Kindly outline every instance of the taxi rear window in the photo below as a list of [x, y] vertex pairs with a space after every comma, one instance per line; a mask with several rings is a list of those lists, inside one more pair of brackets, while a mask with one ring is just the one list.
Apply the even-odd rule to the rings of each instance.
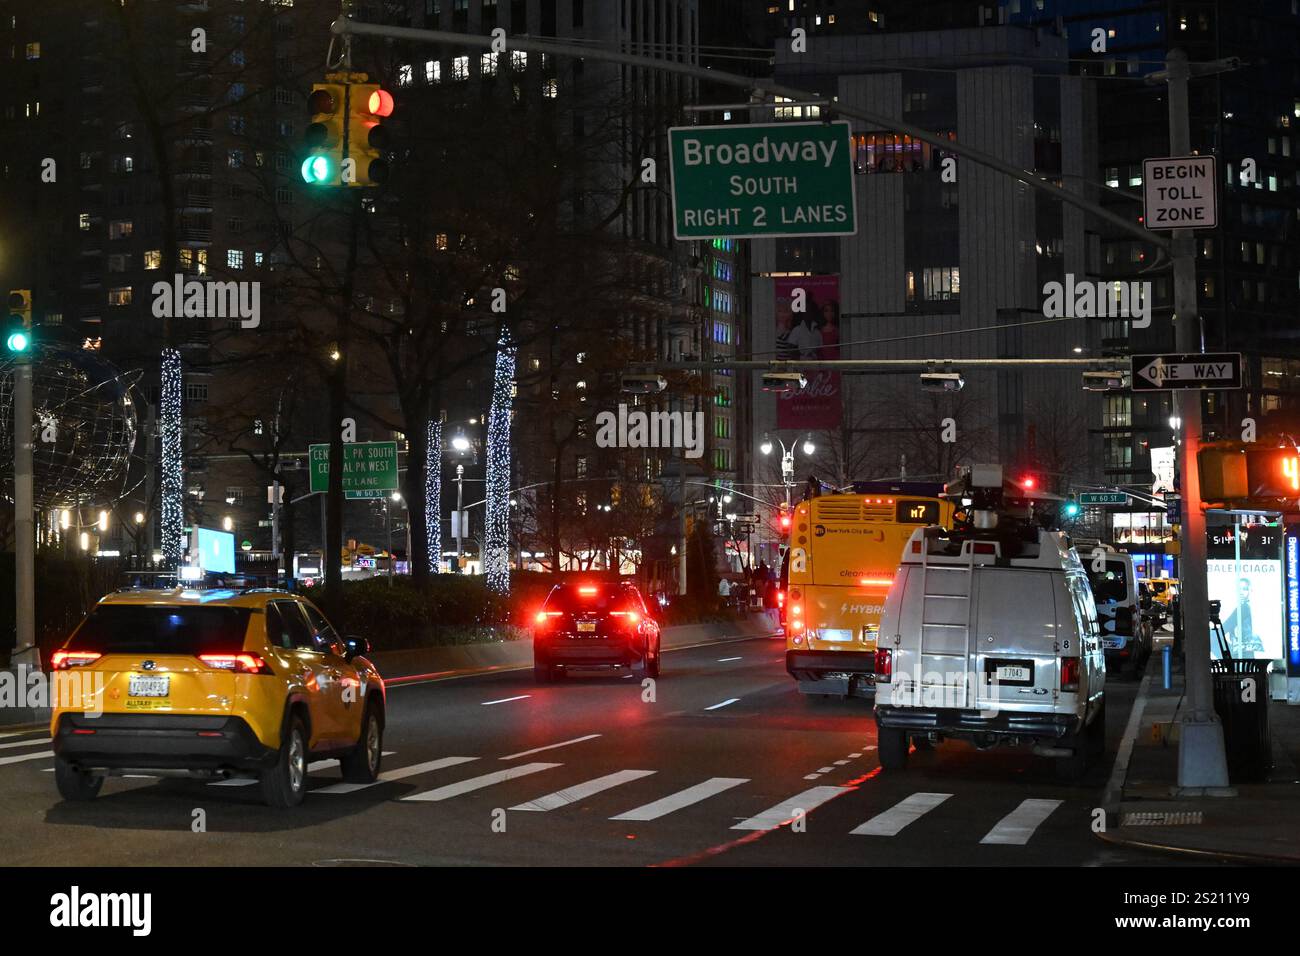
[[196, 655], [202, 653], [241, 651], [251, 609], [240, 607], [209, 606], [189, 607], [121, 604], [96, 606], [74, 635], [67, 648], [103, 653], [142, 653]]

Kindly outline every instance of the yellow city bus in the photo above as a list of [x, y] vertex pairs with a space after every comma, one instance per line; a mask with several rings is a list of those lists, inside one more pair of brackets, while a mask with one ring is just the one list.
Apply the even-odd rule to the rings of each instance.
[[786, 666], [802, 693], [846, 697], [873, 695], [876, 637], [885, 598], [910, 535], [918, 525], [950, 525], [954, 504], [939, 497], [943, 484], [883, 481], [855, 483], [851, 493], [825, 494], [801, 501], [795, 509], [786, 559], [788, 590], [786, 605]]

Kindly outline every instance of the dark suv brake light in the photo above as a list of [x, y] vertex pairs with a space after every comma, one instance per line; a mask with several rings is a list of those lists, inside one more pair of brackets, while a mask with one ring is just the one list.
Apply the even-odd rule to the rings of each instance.
[[245, 652], [228, 654], [218, 653], [199, 654], [198, 659], [210, 668], [247, 674], [272, 675], [273, 671], [259, 655]]

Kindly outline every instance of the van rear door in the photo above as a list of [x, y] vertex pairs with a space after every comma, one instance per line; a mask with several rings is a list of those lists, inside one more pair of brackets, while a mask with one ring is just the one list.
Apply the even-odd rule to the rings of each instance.
[[1009, 568], [984, 568], [977, 571], [978, 604], [972, 679], [977, 686], [978, 709], [1029, 709], [1051, 706], [1057, 679], [1057, 601], [1069, 602], [1070, 596], [1065, 588], [1064, 575], [1047, 571]]

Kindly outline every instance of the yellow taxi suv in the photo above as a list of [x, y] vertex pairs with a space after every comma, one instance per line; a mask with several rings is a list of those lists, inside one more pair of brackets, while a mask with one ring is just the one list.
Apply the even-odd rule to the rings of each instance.
[[318, 609], [300, 596], [277, 590], [128, 590], [103, 597], [49, 661], [54, 673], [76, 670], [82, 679], [63, 683], [69, 690], [56, 701], [51, 723], [57, 788], [65, 800], [92, 800], [106, 777], [128, 773], [207, 778], [255, 777], [267, 804], [280, 808], [296, 806], [305, 796], [309, 761], [324, 756], [339, 759], [345, 781], [374, 783], [380, 771], [386, 700], [383, 680], [366, 655], [371, 649], [363, 638], [342, 639]]
[[940, 496], [943, 484], [880, 481], [854, 483], [852, 489], [803, 500], [796, 508], [783, 573], [789, 577], [785, 609], [786, 667], [801, 693], [823, 697], [873, 697], [875, 693], [875, 661], [880, 617], [905, 547], [915, 527], [950, 523], [955, 506]]

